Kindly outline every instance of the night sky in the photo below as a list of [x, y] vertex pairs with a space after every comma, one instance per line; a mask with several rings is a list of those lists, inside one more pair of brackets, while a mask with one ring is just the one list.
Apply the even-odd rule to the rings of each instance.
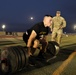
[[[36, 23], [43, 21], [42, 20], [44, 15], [49, 14], [53, 16], [55, 16], [56, 11], [59, 10], [61, 11], [61, 14], [65, 19], [67, 23], [67, 26], [64, 30], [64, 32], [70, 33], [72, 32], [76, 32], [73, 27], [74, 27], [74, 26], [76, 23], [76, 0], [0, 0], [0, 32], [2, 29], [2, 25], [4, 24], [6, 25], [6, 29], [4, 30], [9, 31], [16, 31], [23, 32], [25, 31]], [[33, 19], [30, 18], [33, 17]]]

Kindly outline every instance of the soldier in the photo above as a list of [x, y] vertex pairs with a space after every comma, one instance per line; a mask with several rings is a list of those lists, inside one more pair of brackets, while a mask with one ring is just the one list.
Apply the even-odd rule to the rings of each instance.
[[[36, 50], [39, 45], [40, 42], [42, 42], [42, 47], [43, 46], [42, 48], [45, 48], [41, 50], [40, 53], [41, 55], [43, 53], [46, 47], [47, 43], [46, 42], [46, 38], [44, 37], [41, 38], [42, 35], [47, 35], [49, 33], [49, 29], [52, 22], [52, 16], [50, 15], [45, 15], [42, 22], [40, 22], [36, 24], [25, 32], [23, 35], [23, 39], [25, 42], [28, 50], [27, 51], [27, 52], [29, 56], [32, 55], [31, 50]], [[41, 39], [45, 39], [42, 41], [41, 40]], [[44, 43], [43, 44], [43, 42], [44, 42]]]
[[59, 11], [57, 11], [56, 14], [57, 15], [53, 17], [52, 21], [51, 30], [52, 32], [51, 41], [56, 41], [57, 39], [57, 42], [60, 46], [61, 40], [61, 39], [63, 32], [63, 28], [66, 27], [66, 23], [65, 19], [61, 16], [61, 12]]

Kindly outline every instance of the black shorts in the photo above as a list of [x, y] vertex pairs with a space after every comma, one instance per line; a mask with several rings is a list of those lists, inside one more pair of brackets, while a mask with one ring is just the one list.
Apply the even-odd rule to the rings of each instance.
[[[28, 40], [30, 36], [31, 35], [27, 33], [29, 32], [25, 32], [23, 35], [23, 40], [27, 45]], [[32, 41], [32, 46], [34, 43], [34, 41], [36, 38]]]
[[23, 35], [23, 40], [27, 45], [28, 40], [30, 35], [28, 34], [26, 34], [26, 31]]

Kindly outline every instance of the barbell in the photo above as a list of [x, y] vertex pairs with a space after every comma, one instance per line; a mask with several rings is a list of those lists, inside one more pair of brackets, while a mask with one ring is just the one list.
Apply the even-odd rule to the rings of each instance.
[[[27, 47], [19, 46], [9, 46], [11, 47], [6, 47], [2, 49], [1, 50], [1, 54], [0, 52], [1, 60], [0, 58], [1, 64], [0, 62], [1, 67], [1, 71], [4, 73], [13, 73], [19, 71], [23, 69], [27, 66], [28, 66], [29, 62], [28, 64], [29, 58], [29, 57], [27, 53]], [[46, 49], [46, 52], [53, 55], [54, 56], [56, 56], [58, 53], [60, 48], [57, 42], [53, 41], [49, 41]], [[38, 49], [34, 51], [33, 55], [37, 56], [39, 54], [40, 50], [41, 49]]]

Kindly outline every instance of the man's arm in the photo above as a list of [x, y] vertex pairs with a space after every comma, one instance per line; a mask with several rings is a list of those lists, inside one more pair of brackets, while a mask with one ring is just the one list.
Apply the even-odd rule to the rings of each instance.
[[52, 23], [50, 27], [51, 33], [53, 31], [54, 23], [54, 17], [52, 20]]
[[33, 39], [36, 39], [34, 38], [38, 35], [37, 34], [33, 29], [31, 33], [31, 34], [28, 40], [27, 47], [31, 47], [31, 46]]
[[64, 18], [63, 17], [63, 22], [61, 26], [61, 28], [65, 28], [66, 26], [66, 22]]

